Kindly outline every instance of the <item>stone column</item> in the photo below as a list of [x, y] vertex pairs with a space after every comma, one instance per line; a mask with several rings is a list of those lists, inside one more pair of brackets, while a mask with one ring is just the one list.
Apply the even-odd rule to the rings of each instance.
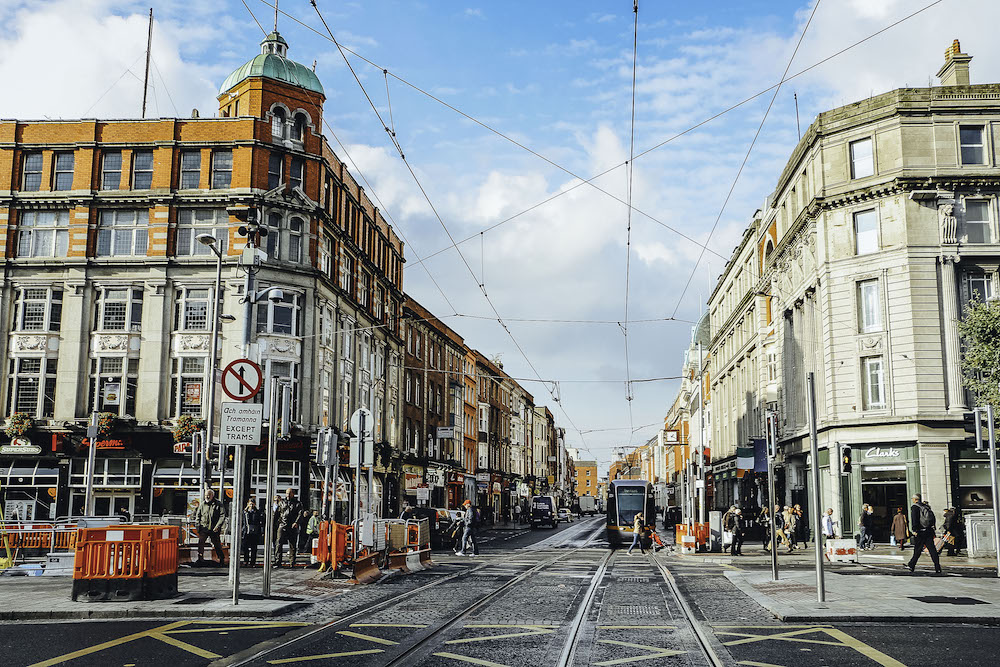
[[941, 256], [939, 260], [941, 269], [941, 287], [942, 293], [944, 338], [945, 342], [944, 366], [947, 390], [947, 409], [953, 413], [966, 410], [965, 393], [963, 388], [960, 364], [960, 341], [957, 324], [959, 316], [958, 309], [958, 290], [956, 276], [956, 265], [961, 259], [956, 256]]

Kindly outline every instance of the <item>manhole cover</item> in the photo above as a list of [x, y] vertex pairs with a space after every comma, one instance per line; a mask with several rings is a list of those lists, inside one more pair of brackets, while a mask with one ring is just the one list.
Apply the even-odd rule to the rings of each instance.
[[184, 604], [188, 605], [201, 604], [208, 602], [212, 600], [212, 598], [206, 597], [189, 597], [177, 601], [172, 604]]
[[966, 597], [930, 596], [929, 596], [911, 596], [911, 599], [917, 600], [929, 604], [943, 604], [964, 605], [991, 604], [988, 602]]
[[618, 582], [627, 583], [649, 583], [649, 577], [626, 576], [616, 578]]
[[661, 610], [656, 607], [637, 605], [619, 605], [612, 608], [612, 613], [616, 615], [625, 616], [634, 616], [638, 617], [645, 616], [657, 616], [661, 615]]

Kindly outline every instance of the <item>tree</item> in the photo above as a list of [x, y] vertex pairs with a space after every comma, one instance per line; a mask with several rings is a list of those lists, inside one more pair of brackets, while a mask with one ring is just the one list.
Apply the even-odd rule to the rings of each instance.
[[1000, 302], [996, 301], [985, 302], [973, 301], [966, 307], [964, 318], [958, 322], [958, 328], [963, 340], [964, 350], [961, 366], [964, 385], [974, 394], [977, 404], [1000, 406], [1000, 338]]

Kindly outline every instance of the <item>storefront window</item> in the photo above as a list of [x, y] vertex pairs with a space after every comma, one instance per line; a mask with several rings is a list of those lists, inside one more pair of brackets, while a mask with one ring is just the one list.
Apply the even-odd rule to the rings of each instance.
[[96, 404], [98, 411], [111, 412], [119, 416], [134, 416], [136, 411], [136, 395], [139, 358], [111, 357], [91, 358], [90, 392], [87, 405], [92, 407]]

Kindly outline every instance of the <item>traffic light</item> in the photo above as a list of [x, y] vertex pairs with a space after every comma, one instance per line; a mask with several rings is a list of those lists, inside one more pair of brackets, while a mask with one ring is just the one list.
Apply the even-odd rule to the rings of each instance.
[[852, 470], [852, 448], [844, 444], [841, 448], [841, 470], [842, 474], [849, 474]]
[[963, 413], [963, 425], [964, 431], [968, 434], [965, 438], [965, 444], [968, 446], [974, 446], [977, 452], [984, 451], [983, 443], [982, 422], [980, 410], [981, 409], [977, 408], [970, 412]]

